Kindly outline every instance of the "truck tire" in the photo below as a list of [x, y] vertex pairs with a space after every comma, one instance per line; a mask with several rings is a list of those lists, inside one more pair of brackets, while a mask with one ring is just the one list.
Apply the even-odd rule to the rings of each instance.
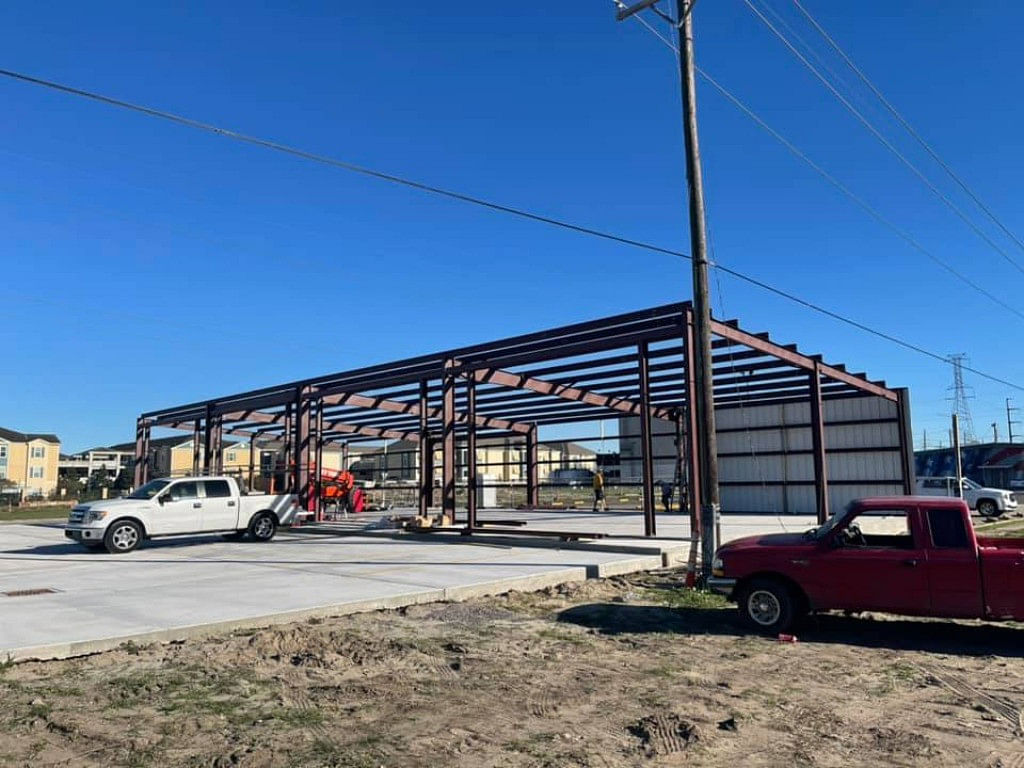
[[977, 510], [980, 515], [984, 517], [994, 517], [999, 515], [999, 510], [995, 501], [991, 499], [980, 499], [977, 505]]
[[131, 520], [119, 520], [109, 526], [103, 540], [104, 546], [110, 554], [124, 554], [132, 551], [138, 547], [143, 538], [143, 531], [139, 524]]
[[273, 539], [277, 528], [277, 521], [273, 514], [266, 512], [260, 512], [255, 515], [250, 522], [248, 530], [248, 535], [253, 541], [262, 542], [267, 542]]
[[770, 635], [776, 635], [789, 630], [799, 613], [798, 601], [788, 586], [780, 581], [769, 578], [755, 578], [741, 588], [737, 601], [740, 617], [744, 625], [759, 632]]

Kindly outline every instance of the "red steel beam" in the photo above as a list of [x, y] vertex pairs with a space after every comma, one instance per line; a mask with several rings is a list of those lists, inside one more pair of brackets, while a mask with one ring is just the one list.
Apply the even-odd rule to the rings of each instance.
[[811, 371], [817, 369], [821, 375], [846, 384], [879, 397], [893, 401], [897, 400], [897, 392], [846, 372], [837, 367], [824, 364], [812, 358], [721, 322], [712, 320], [711, 329], [714, 334], [783, 360], [795, 366]]
[[[364, 408], [388, 411], [416, 416], [421, 414], [421, 403], [399, 401], [353, 393], [337, 393], [330, 395], [325, 395], [322, 399], [324, 406], [337, 405], [346, 405]], [[476, 426], [499, 429], [526, 434], [529, 430], [529, 425], [490, 417], [478, 416], [476, 420]], [[427, 408], [427, 418], [438, 419], [442, 417], [442, 408]], [[455, 423], [465, 423], [468, 417], [465, 413], [455, 413]]]
[[[512, 388], [527, 390], [537, 393], [602, 407], [632, 415], [640, 415], [642, 411], [641, 404], [626, 398], [608, 396], [575, 387], [568, 386], [498, 369], [488, 368], [481, 368], [468, 373], [479, 383], [492, 383]], [[651, 408], [651, 416], [661, 419], [674, 420], [674, 416], [669, 408]]]

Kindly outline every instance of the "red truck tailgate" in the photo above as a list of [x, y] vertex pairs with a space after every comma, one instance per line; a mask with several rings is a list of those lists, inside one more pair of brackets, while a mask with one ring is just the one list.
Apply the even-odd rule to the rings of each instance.
[[1024, 538], [1010, 538], [978, 537], [978, 544], [986, 613], [991, 619], [1024, 619]]

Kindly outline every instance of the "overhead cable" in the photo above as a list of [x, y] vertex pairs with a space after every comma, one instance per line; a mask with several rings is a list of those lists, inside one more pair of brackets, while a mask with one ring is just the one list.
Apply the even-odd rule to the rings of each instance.
[[[0, 76], [28, 83], [166, 120], [182, 125], [334, 167], [346, 170], [501, 212], [661, 254], [692, 260], [689, 254], [568, 222], [400, 177], [316, 153], [310, 152], [269, 140], [251, 136], [165, 111], [140, 105], [51, 81], [0, 68]], [[719, 264], [714, 267], [736, 278], [850, 326], [915, 352], [945, 363], [949, 362], [946, 357], [885, 332], [878, 330], [755, 278]], [[1023, 392], [1024, 387], [964, 365], [964, 369], [982, 377]]]
[[793, 0], [794, 4], [851, 69], [872, 92], [891, 114], [973, 201], [1020, 249], [1024, 251], [1024, 242], [1011, 231], [952, 168], [947, 162], [942, 159], [934, 149], [883, 94], [835, 40], [798, 0]]
[[958, 206], [946, 195], [862, 114], [793, 44], [750, 0], [741, 0], [786, 47], [840, 102], [851, 114], [919, 179], [959, 218], [980, 238], [1009, 263], [1024, 275], [1024, 266], [1009, 254], [993, 240]]

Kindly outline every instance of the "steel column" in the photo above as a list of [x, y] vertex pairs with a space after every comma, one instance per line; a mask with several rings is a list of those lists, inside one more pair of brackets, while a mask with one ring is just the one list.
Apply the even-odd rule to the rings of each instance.
[[699, 513], [701, 496], [700, 483], [699, 455], [700, 449], [697, 426], [697, 403], [698, 397], [694, 331], [691, 314], [687, 313], [683, 335], [684, 359], [686, 374], [686, 403], [685, 408], [686, 432], [687, 499], [690, 515], [691, 536], [695, 542], [702, 538], [701, 517]]
[[916, 476], [913, 449], [913, 437], [909, 396], [909, 390], [905, 388], [896, 388], [897, 398], [899, 442], [904, 494], [914, 495], [916, 487]]
[[467, 503], [467, 527], [470, 531], [475, 528], [477, 523], [477, 459], [476, 450], [477, 446], [476, 425], [476, 388], [474, 378], [469, 378], [466, 382], [467, 441], [467, 484], [468, 488]]
[[315, 504], [316, 520], [320, 522], [323, 518], [322, 480], [323, 466], [323, 432], [324, 412], [322, 400], [316, 400], [315, 440], [315, 461], [313, 483], [313, 487], [315, 494]]
[[810, 402], [812, 433], [812, 444], [815, 479], [816, 509], [819, 523], [823, 523], [829, 518], [829, 496], [825, 431], [823, 408], [821, 392], [821, 379], [819, 369], [816, 365], [810, 374]]
[[192, 445], [193, 449], [192, 472], [194, 476], [199, 475], [201, 471], [202, 453], [201, 442], [202, 444], [202, 423], [200, 419], [195, 419], [193, 425], [193, 440]]
[[426, 516], [432, 504], [433, 488], [433, 449], [429, 436], [429, 382], [425, 379], [420, 381], [419, 390], [420, 407], [419, 412], [419, 443], [418, 448], [419, 462], [419, 515]]
[[454, 371], [456, 361], [446, 360], [444, 366], [442, 393], [442, 476], [442, 513], [449, 523], [455, 523], [456, 507], [456, 480], [455, 399], [456, 379]]
[[527, 495], [526, 507], [532, 509], [539, 506], [539, 478], [538, 467], [539, 463], [538, 438], [538, 429], [536, 425], [532, 425], [531, 429], [526, 435], [526, 453], [527, 475], [526, 479]]
[[148, 422], [141, 418], [137, 420], [134, 472], [134, 485], [137, 488], [149, 481], [149, 451], [150, 427]]
[[305, 511], [310, 511], [312, 502], [310, 461], [311, 439], [311, 400], [302, 397], [301, 389], [296, 391], [296, 396], [294, 410], [294, 432], [295, 436], [293, 458], [293, 492], [298, 494], [299, 508]]
[[214, 438], [213, 434], [214, 424], [214, 403], [209, 403], [206, 408], [206, 415], [203, 426], [204, 432], [204, 446], [203, 453], [202, 474], [209, 474], [213, 469], [213, 444]]
[[648, 344], [644, 342], [638, 346], [639, 358], [640, 419], [644, 530], [644, 536], [656, 536], [656, 510], [654, 492], [653, 443], [651, 427], [651, 419]]
[[[294, 441], [293, 430], [292, 404], [288, 404], [285, 409], [284, 428], [283, 434], [284, 448], [284, 454], [285, 476], [289, 478], [293, 478], [293, 468], [294, 458], [293, 445]], [[293, 483], [288, 492], [294, 493], [298, 490]]]
[[676, 450], [674, 473], [675, 479], [675, 489], [678, 494], [678, 511], [680, 515], [684, 514], [687, 503], [684, 492], [685, 465], [684, 456], [684, 425], [685, 417], [683, 411], [677, 411], [675, 423], [675, 438], [674, 442]]
[[252, 492], [254, 483], [255, 455], [257, 449], [255, 441], [256, 437], [255, 433], [249, 436], [249, 449], [248, 472], [248, 489]]
[[349, 445], [347, 441], [342, 443], [341, 448], [341, 468], [347, 471], [349, 468]]

